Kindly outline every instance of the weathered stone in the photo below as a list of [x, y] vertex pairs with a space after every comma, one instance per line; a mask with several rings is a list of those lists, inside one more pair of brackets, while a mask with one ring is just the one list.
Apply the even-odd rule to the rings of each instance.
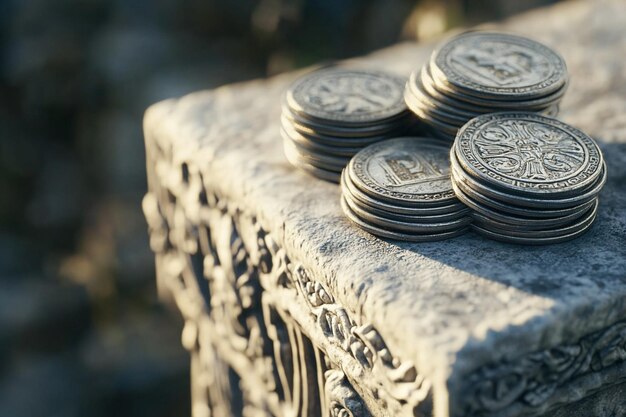
[[[575, 410], [585, 410], [597, 417], [624, 416], [626, 369], [626, 121], [626, 15], [620, 0], [597, 2], [574, 2], [520, 16], [495, 28], [518, 32], [548, 44], [564, 54], [571, 76], [571, 87], [562, 104], [562, 119], [596, 137], [605, 155], [610, 176], [602, 194], [598, 219], [591, 231], [573, 242], [538, 248], [502, 244], [471, 234], [446, 242], [410, 244], [381, 240], [353, 227], [341, 213], [338, 186], [296, 172], [283, 155], [279, 133], [280, 97], [296, 73], [195, 94], [157, 104], [147, 111], [145, 126], [150, 191], [143, 202], [157, 256], [158, 283], [163, 293], [173, 297], [187, 322], [182, 340], [192, 354], [194, 415], [240, 413], [247, 415], [331, 415], [502, 416], [568, 415]], [[403, 44], [346, 63], [351, 66], [384, 68], [405, 75], [426, 61], [434, 45]]]

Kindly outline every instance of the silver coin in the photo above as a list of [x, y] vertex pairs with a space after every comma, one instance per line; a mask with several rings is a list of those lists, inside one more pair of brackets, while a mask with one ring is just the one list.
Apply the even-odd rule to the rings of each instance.
[[372, 225], [362, 220], [350, 209], [344, 199], [341, 197], [341, 205], [344, 213], [348, 219], [360, 228], [369, 233], [384, 238], [395, 240], [413, 242], [428, 242], [444, 240], [459, 236], [469, 231], [469, 227], [464, 228], [449, 232], [426, 234], [418, 234], [394, 232]]
[[364, 203], [352, 194], [349, 188], [345, 184], [345, 180], [342, 172], [341, 185], [343, 195], [355, 212], [366, 212], [376, 216], [400, 222], [421, 224], [428, 223], [444, 223], [458, 220], [463, 218], [467, 218], [471, 212], [470, 208], [464, 207], [457, 211], [441, 214], [430, 214], [412, 215], [400, 214], [389, 211]]
[[336, 170], [340, 172], [348, 163], [351, 159], [348, 157], [342, 157], [310, 152], [297, 147], [291, 140], [283, 140], [283, 144], [285, 148], [290, 148], [290, 152], [296, 154], [299, 158], [305, 162], [318, 167], [331, 170]]
[[488, 230], [476, 224], [471, 225], [472, 230], [479, 234], [491, 239], [506, 243], [525, 245], [544, 245], [560, 243], [572, 240], [582, 235], [588, 231], [593, 224], [593, 220], [585, 226], [574, 232], [567, 234], [554, 237], [525, 237], [513, 236], [508, 233], [500, 233]]
[[432, 55], [431, 68], [434, 77], [469, 95], [480, 97], [498, 98], [502, 100], [517, 100], [545, 96], [557, 90], [566, 84], [568, 78], [566, 65], [562, 57], [550, 48], [530, 39], [515, 35], [491, 32], [469, 32], [456, 37], [450, 40]]
[[574, 216], [584, 211], [598, 198], [596, 197], [574, 206], [563, 208], [546, 208], [542, 209], [522, 207], [505, 203], [495, 200], [476, 192], [459, 181], [456, 181], [454, 172], [452, 184], [458, 199], [469, 207], [483, 214], [497, 218], [496, 212], [501, 214], [500, 221], [507, 221], [504, 216], [509, 216], [508, 221], [514, 221], [511, 219], [518, 218], [526, 219], [528, 218], [541, 220], [542, 219], [551, 220], [568, 216]]
[[493, 220], [476, 214], [473, 218], [476, 225], [490, 231], [516, 237], [537, 238], [541, 238], [556, 237], [571, 234], [585, 227], [592, 222], [593, 222], [596, 216], [598, 202], [596, 200], [594, 205], [576, 219], [560, 225], [539, 229], [529, 229], [523, 226], [517, 226], [493, 221]]
[[451, 158], [451, 175], [452, 181], [460, 187], [465, 192], [478, 201], [482, 203], [503, 211], [514, 213], [518, 211], [528, 211], [534, 209], [535, 212], [548, 212], [548, 210], [561, 209], [559, 210], [572, 209], [590, 201], [596, 197], [603, 187], [607, 177], [604, 169], [603, 174], [599, 180], [585, 189], [578, 196], [558, 199], [532, 198], [511, 194], [494, 189], [473, 179], [460, 170], [458, 165], [458, 161]]
[[393, 118], [406, 111], [403, 95], [405, 79], [385, 72], [368, 70], [327, 69], [308, 74], [295, 82], [288, 90], [286, 94], [286, 103], [292, 111], [305, 117], [345, 125], [352, 125], [377, 124], [385, 120]]
[[452, 107], [464, 110], [465, 111], [473, 111], [478, 112], [481, 114], [499, 111], [500, 110], [492, 107], [486, 107], [469, 102], [465, 102], [450, 96], [449, 93], [445, 93], [437, 89], [430, 75], [427, 64], [420, 69], [420, 84], [426, 93], [431, 97]]
[[298, 130], [306, 133], [315, 134], [320, 134], [338, 137], [349, 137], [347, 138], [358, 137], [387, 135], [406, 129], [410, 121], [408, 112], [405, 117], [391, 121], [391, 122], [359, 127], [352, 127], [328, 125], [307, 121], [294, 117], [293, 113], [283, 111], [281, 116], [286, 122], [291, 124]]
[[313, 176], [330, 182], [339, 183], [340, 177], [340, 172], [332, 171], [316, 167], [301, 160], [298, 156], [286, 151], [285, 155], [288, 161], [295, 167]]
[[287, 126], [281, 126], [280, 132], [283, 139], [291, 140], [298, 148], [309, 150], [318, 153], [350, 157], [362, 149], [362, 146], [345, 147], [343, 146], [334, 146], [323, 143], [320, 143], [306, 136], [301, 134], [294, 129]]
[[452, 137], [456, 137], [456, 135], [461, 126], [451, 124], [439, 119], [431, 114], [429, 114], [421, 108], [417, 106], [413, 106], [411, 102], [407, 102], [407, 105], [409, 105], [412, 112], [417, 116], [420, 121], [437, 130], [447, 135]]
[[427, 92], [430, 96], [451, 106], [468, 111], [475, 111], [483, 114], [504, 111], [521, 110], [537, 112], [543, 112], [552, 105], [558, 103], [567, 90], [566, 85], [556, 92], [551, 95], [530, 100], [522, 101], [497, 101], [479, 98], [462, 94], [458, 92], [454, 93], [449, 89], [432, 79], [428, 66], [424, 66], [421, 70], [420, 75], [420, 80], [425, 92]]
[[350, 199], [343, 195], [344, 200], [353, 212], [360, 218], [370, 224], [381, 227], [391, 231], [395, 231], [413, 233], [436, 233], [452, 231], [467, 227], [471, 222], [471, 218], [466, 216], [450, 221], [438, 223], [426, 223], [409, 222], [397, 220], [380, 216], [362, 209], [357, 205], [353, 203]]
[[434, 206], [446, 205], [457, 202], [456, 198], [452, 189], [449, 175], [450, 169], [448, 148], [436, 142], [428, 142], [415, 137], [403, 137], [380, 142], [363, 149], [353, 157], [348, 166], [348, 171], [351, 179], [357, 187], [374, 198], [391, 202], [398, 205], [411, 206]]
[[463, 102], [476, 106], [487, 107], [491, 107], [497, 109], [494, 111], [520, 110], [537, 111], [560, 101], [567, 91], [568, 87], [567, 83], [558, 90], [548, 95], [525, 100], [506, 100], [483, 97], [478, 97], [455, 90], [449, 85], [436, 78], [432, 78], [432, 82], [435, 89], [445, 95]]
[[294, 124], [282, 115], [281, 117], [281, 127], [284, 129], [288, 129], [297, 133], [312, 141], [329, 146], [344, 147], [361, 147], [366, 146], [380, 141], [391, 137], [387, 135], [371, 136], [365, 136], [361, 137], [357, 136], [336, 136], [328, 135]]
[[574, 211], [569, 211], [562, 216], [555, 216], [545, 217], [546, 213], [540, 212], [543, 217], [538, 217], [533, 213], [525, 213], [528, 215], [510, 214], [510, 212], [502, 211], [480, 203], [473, 198], [468, 196], [458, 185], [457, 183], [453, 182], [453, 188], [460, 201], [473, 210], [473, 216], [490, 220], [494, 222], [515, 226], [529, 230], [539, 230], [551, 227], [554, 227], [566, 224], [578, 218], [586, 212], [597, 200], [597, 198], [579, 207]]
[[407, 92], [405, 95], [405, 100], [410, 110], [414, 112], [416, 108], [428, 116], [442, 121], [443, 122], [458, 128], [462, 127], [468, 121], [474, 117], [464, 117], [444, 111], [442, 107], [437, 107], [433, 105], [426, 103], [415, 96]]
[[441, 131], [431, 126], [426, 123], [422, 122], [422, 129], [424, 134], [438, 139], [447, 144], [447, 146], [451, 146], [455, 140], [456, 134], [449, 134]]
[[405, 100], [407, 92], [417, 100], [431, 107], [440, 109], [443, 111], [468, 120], [478, 116], [483, 113], [477, 110], [468, 110], [453, 106], [428, 94], [425, 90], [423, 86], [419, 75], [419, 71], [414, 71], [410, 77], [405, 90]]
[[359, 190], [352, 182], [347, 169], [344, 169], [341, 181], [342, 189], [346, 190], [354, 200], [368, 207], [374, 207], [386, 212], [390, 212], [408, 216], [430, 216], [459, 213], [467, 208], [462, 204], [457, 202], [446, 205], [431, 207], [409, 207], [399, 206], [375, 199]]
[[517, 113], [507, 112], [483, 115], [473, 119], [458, 132], [454, 147], [456, 157], [464, 172], [486, 184], [513, 194], [554, 199], [574, 195], [589, 185], [597, 182], [603, 171], [603, 155], [594, 140], [579, 130], [555, 119], [531, 113]]
[[[405, 93], [405, 100], [409, 108], [418, 107], [428, 114], [432, 114], [435, 117], [449, 124], [461, 126], [471, 119], [485, 113], [489, 113], [501, 111], [504, 109], [486, 108], [479, 106], [467, 106], [470, 110], [460, 107], [456, 107], [443, 101], [433, 97], [426, 92], [419, 77], [415, 71], [409, 79]], [[555, 116], [558, 112], [558, 104], [552, 104], [545, 107], [526, 107], [527, 110], [550, 116]], [[522, 106], [516, 105], [512, 107], [518, 110], [522, 109]]]
[[450, 171], [452, 180], [464, 189], [471, 195], [475, 194], [491, 204], [491, 198], [497, 201], [492, 204], [503, 203], [526, 209], [544, 210], [566, 209], [578, 206], [595, 198], [602, 189], [607, 179], [606, 167], [603, 167], [600, 178], [595, 182], [581, 189], [577, 195], [557, 198], [547, 198], [527, 197], [516, 194], [512, 194], [498, 190], [471, 177], [464, 171], [460, 165], [453, 148], [450, 152]]

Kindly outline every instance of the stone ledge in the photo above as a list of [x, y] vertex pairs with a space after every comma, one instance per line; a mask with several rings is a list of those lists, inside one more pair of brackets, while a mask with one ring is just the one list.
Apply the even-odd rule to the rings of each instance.
[[[626, 196], [623, 189], [626, 167], [626, 20], [619, 1], [596, 3], [574, 2], [522, 16], [497, 27], [529, 35], [557, 48], [565, 56], [573, 81], [562, 105], [562, 119], [597, 137], [606, 156], [610, 179], [602, 194], [598, 222], [588, 234], [574, 242], [543, 248], [526, 248], [496, 243], [471, 235], [443, 243], [403, 244], [380, 240], [352, 227], [340, 212], [338, 188], [295, 171], [283, 157], [278, 128], [281, 93], [296, 74], [226, 87], [158, 104], [147, 112], [145, 125], [151, 190], [162, 189], [174, 194], [175, 214], [162, 216], [170, 232], [185, 230], [180, 224], [202, 225], [202, 193], [210, 190], [258, 220], [260, 224], [328, 293], [358, 323], [371, 323], [394, 356], [404, 363], [414, 364], [418, 373], [433, 386], [434, 416], [478, 415], [516, 416], [523, 412], [536, 415], [565, 402], [572, 402], [624, 377], [624, 333], [622, 321], [626, 319]], [[433, 45], [403, 44], [348, 63], [352, 65], [380, 67], [406, 75], [428, 57]], [[157, 197], [160, 212], [170, 211], [168, 195]], [[541, 360], [554, 366], [556, 376], [542, 375]], [[575, 381], [579, 384], [574, 395], [564, 388]], [[609, 340], [600, 350], [592, 350], [597, 340]], [[581, 359], [581, 352], [602, 352]], [[186, 241], [169, 237], [170, 241], [184, 245]], [[479, 381], [488, 384], [478, 393]]]

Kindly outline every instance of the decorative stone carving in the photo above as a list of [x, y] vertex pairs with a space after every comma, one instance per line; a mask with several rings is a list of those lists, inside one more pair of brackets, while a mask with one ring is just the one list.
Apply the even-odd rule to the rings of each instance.
[[[626, 236], [626, 206], [621, 179], [626, 176], [626, 126], [623, 122], [626, 99], [610, 92], [626, 89], [626, 63], [620, 58], [626, 51], [626, 18], [616, 0], [597, 7], [585, 2], [568, 2], [558, 8], [508, 22], [505, 28], [531, 34], [547, 44], [558, 44], [573, 78], [561, 112], [566, 120], [598, 138], [611, 174], [601, 197], [598, 222], [581, 240], [539, 249], [499, 244], [470, 234], [448, 242], [409, 244], [380, 240], [352, 227], [342, 216], [337, 187], [296, 172], [283, 157], [278, 130], [281, 96], [295, 75], [219, 89], [157, 104], [148, 111], [145, 124], [149, 191], [142, 203], [150, 232], [150, 244], [156, 255], [158, 284], [162, 295], [174, 301], [185, 319], [182, 341], [192, 357], [192, 395], [194, 416], [341, 416], [508, 417], [529, 416], [624, 417], [626, 388]], [[430, 55], [431, 46], [401, 45], [357, 61], [363, 67], [377, 66], [406, 75]], [[567, 28], [547, 24], [555, 14], [571, 16]], [[571, 26], [578, 27], [576, 41], [571, 36]], [[602, 47], [611, 40], [611, 54]]]
[[[566, 386], [568, 382], [584, 375], [598, 373], [615, 365], [624, 365], [626, 358], [626, 321], [622, 321], [602, 330], [586, 336], [572, 344], [566, 344], [530, 354], [512, 361], [502, 362], [481, 368], [468, 378], [468, 389], [473, 393], [466, 397], [465, 404], [468, 416], [481, 415], [500, 411], [518, 402], [531, 407], [537, 407], [551, 400], [558, 388]], [[626, 379], [624, 374], [621, 379]]]

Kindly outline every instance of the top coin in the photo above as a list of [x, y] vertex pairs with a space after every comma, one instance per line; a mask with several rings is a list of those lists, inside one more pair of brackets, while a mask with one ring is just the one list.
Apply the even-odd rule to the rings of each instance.
[[551, 49], [535, 41], [522, 37], [508, 34], [488, 32], [470, 32], [454, 38], [433, 53], [430, 64], [433, 77], [464, 93], [478, 97], [499, 100], [520, 100], [544, 96], [556, 91], [566, 84], [568, 78], [566, 65], [562, 57]]
[[285, 97], [287, 106], [294, 112], [302, 117], [317, 120], [323, 122], [330, 122], [336, 125], [367, 125], [376, 124], [397, 117], [408, 111], [403, 98], [405, 79], [379, 71], [336, 69], [326, 69], [311, 73], [297, 80], [288, 90]]
[[459, 130], [453, 148], [458, 161], [464, 171], [468, 174], [482, 182], [510, 193], [541, 198], [558, 198], [583, 192], [587, 186], [597, 181], [601, 174], [604, 163], [602, 154], [594, 140], [581, 131], [558, 120], [532, 113], [503, 112], [482, 115], [471, 120]]
[[353, 157], [348, 166], [348, 173], [354, 185], [372, 197], [404, 206], [439, 206], [457, 202], [452, 186], [450, 178], [449, 147], [429, 138], [404, 137], [384, 141], [369, 146], [360, 151]]

